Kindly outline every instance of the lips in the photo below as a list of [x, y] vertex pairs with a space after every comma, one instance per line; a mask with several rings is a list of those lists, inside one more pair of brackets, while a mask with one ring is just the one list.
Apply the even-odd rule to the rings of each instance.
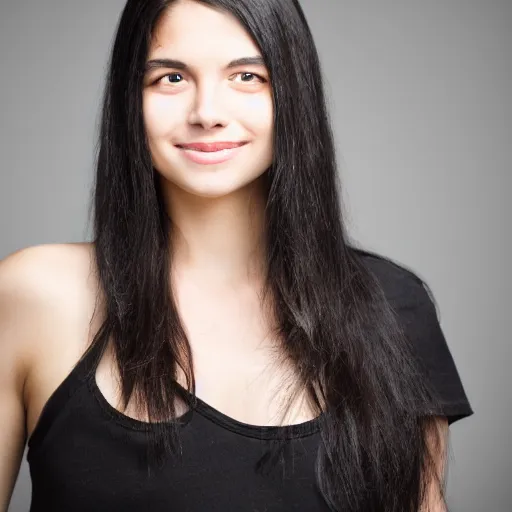
[[244, 151], [243, 147], [248, 144], [245, 142], [218, 142], [214, 143], [195, 143], [176, 145], [177, 148], [184, 158], [196, 164], [205, 165], [214, 165], [224, 163], [234, 158]]
[[199, 151], [204, 152], [214, 152], [221, 151], [226, 149], [230, 149], [242, 146], [247, 143], [243, 141], [241, 142], [223, 142], [201, 143], [197, 142], [185, 144], [176, 144], [176, 147], [184, 149]]

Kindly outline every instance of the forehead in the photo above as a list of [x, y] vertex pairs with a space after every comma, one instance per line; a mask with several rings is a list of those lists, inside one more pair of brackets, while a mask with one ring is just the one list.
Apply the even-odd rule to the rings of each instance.
[[213, 8], [192, 0], [181, 0], [166, 10], [158, 22], [153, 33], [149, 51], [151, 58], [167, 56], [172, 52], [172, 57], [211, 59], [221, 58], [222, 60], [251, 55], [260, 55], [259, 49], [246, 30], [242, 25], [232, 14]]

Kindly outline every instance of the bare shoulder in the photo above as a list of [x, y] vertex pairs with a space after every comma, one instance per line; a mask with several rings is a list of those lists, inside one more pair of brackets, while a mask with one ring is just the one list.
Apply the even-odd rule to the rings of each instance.
[[[43, 320], [37, 317], [42, 313], [47, 314], [53, 312], [58, 315], [71, 313], [75, 306], [83, 307], [83, 300], [90, 299], [91, 295], [96, 293], [96, 283], [92, 245], [87, 243], [72, 243], [68, 244], [52, 244], [33, 246], [16, 251], [0, 261], [0, 301], [1, 311], [13, 321]], [[44, 326], [37, 324], [39, 328]]]
[[10, 254], [0, 261], [0, 285], [8, 287], [11, 292], [18, 291], [22, 293], [27, 291], [27, 287], [32, 290], [42, 285], [50, 290], [55, 290], [55, 279], [63, 277], [70, 272], [81, 272], [89, 270], [92, 262], [93, 250], [92, 243], [82, 243], [46, 244], [27, 247]]
[[0, 355], [10, 360], [11, 368], [23, 390], [23, 400], [26, 411], [29, 431], [49, 395], [65, 377], [84, 351], [90, 341], [91, 327], [96, 304], [97, 283], [92, 244], [86, 243], [52, 244], [27, 247], [9, 255], [0, 262]]

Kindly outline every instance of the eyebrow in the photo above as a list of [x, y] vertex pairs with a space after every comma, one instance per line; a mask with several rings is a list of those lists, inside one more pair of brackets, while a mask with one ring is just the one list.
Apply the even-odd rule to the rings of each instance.
[[[182, 61], [170, 59], [154, 59], [148, 61], [146, 64], [145, 71], [149, 72], [156, 69], [163, 68], [171, 68], [186, 71], [190, 68]], [[263, 58], [259, 56], [253, 57], [245, 57], [233, 60], [225, 67], [228, 69], [246, 65], [265, 65]]]

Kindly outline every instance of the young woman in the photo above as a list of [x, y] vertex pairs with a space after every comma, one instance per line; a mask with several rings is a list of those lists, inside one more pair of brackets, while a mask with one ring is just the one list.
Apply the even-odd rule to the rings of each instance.
[[4, 455], [0, 460], [0, 509], [6, 510], [26, 441], [32, 481], [32, 511], [394, 511], [445, 511], [444, 486], [449, 423], [473, 414], [436, 316], [436, 308], [421, 278], [404, 267], [350, 244], [343, 222], [333, 142], [325, 105], [318, 57], [304, 15], [296, 0], [127, 0], [113, 48], [104, 101], [94, 200], [94, 243], [49, 245], [27, 248], [10, 255], [0, 264], [0, 440]]

